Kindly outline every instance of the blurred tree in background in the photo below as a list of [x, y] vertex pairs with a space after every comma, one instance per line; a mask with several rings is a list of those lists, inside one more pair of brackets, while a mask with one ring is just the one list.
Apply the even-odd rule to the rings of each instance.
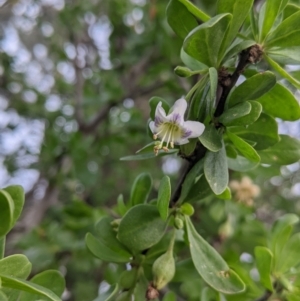
[[[148, 103], [149, 98], [156, 95], [166, 99], [171, 104], [182, 95], [186, 94], [195, 83], [195, 78], [180, 78], [174, 72], [174, 68], [182, 63], [180, 59], [181, 39], [176, 36], [166, 21], [165, 12], [168, 1], [148, 0], [30, 0], [0, 1], [0, 144], [0, 185], [21, 184], [26, 190], [25, 209], [17, 226], [8, 237], [8, 254], [19, 251], [25, 254], [33, 264], [33, 274], [51, 268], [60, 270], [65, 277], [67, 290], [64, 295], [64, 300], [80, 301], [93, 300], [105, 285], [117, 283], [121, 268], [115, 264], [102, 262], [94, 258], [86, 248], [84, 238], [86, 233], [93, 230], [94, 224], [101, 217], [112, 213], [119, 195], [123, 194], [125, 200], [129, 199], [131, 185], [141, 172], [151, 172], [154, 188], [151, 192], [149, 199], [155, 198], [163, 174], [169, 175], [172, 181], [178, 180], [183, 163], [176, 155], [141, 161], [120, 161], [121, 157], [133, 154], [152, 140], [147, 126], [150, 110]], [[269, 227], [277, 218], [285, 213], [300, 213], [300, 183], [299, 162], [291, 165], [262, 165], [246, 172], [230, 172], [230, 185], [233, 195], [232, 201], [212, 200], [210, 196], [203, 202], [194, 204], [200, 208], [196, 217], [201, 223], [200, 233], [231, 262], [241, 261], [246, 271], [255, 274], [253, 267], [253, 247], [264, 241], [265, 224]], [[278, 120], [280, 132], [300, 137], [300, 122], [285, 122]], [[192, 1], [209, 14], [215, 12], [217, 0]], [[188, 300], [197, 300], [191, 281], [182, 283], [181, 290]], [[299, 92], [283, 79], [282, 84], [288, 86], [299, 99]], [[300, 78], [299, 71], [291, 66], [290, 70], [296, 78]], [[300, 5], [300, 1], [293, 1], [295, 5]], [[184, 280], [182, 274], [177, 280]]]

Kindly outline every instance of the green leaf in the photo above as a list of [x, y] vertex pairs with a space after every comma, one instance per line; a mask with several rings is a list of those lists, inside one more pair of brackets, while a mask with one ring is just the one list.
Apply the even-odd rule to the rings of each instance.
[[128, 258], [127, 259], [131, 257], [131, 255], [125, 247], [121, 244], [117, 238], [116, 239], [117, 233], [112, 229], [114, 228], [110, 225], [113, 220], [113, 219], [109, 217], [104, 217], [96, 224], [95, 229], [95, 233], [99, 241], [114, 252], [120, 255], [124, 258]]
[[260, 97], [271, 89], [276, 83], [276, 76], [271, 72], [267, 71], [262, 73], [259, 73], [249, 78], [241, 84], [235, 88], [229, 96], [228, 102], [229, 108], [240, 102], [250, 100], [254, 100]]
[[227, 144], [225, 148], [226, 149], [226, 153], [227, 157], [235, 159], [236, 157], [237, 159], [237, 154], [238, 154], [236, 150], [231, 144]]
[[[185, 197], [185, 201], [190, 202], [194, 202], [199, 201], [205, 198], [214, 194], [211, 189], [204, 175], [201, 175], [201, 176], [197, 182], [193, 184], [186, 198]], [[226, 191], [225, 189], [224, 193]]]
[[215, 196], [217, 197], [217, 198], [226, 200], [230, 200], [232, 198], [231, 191], [229, 187], [225, 187], [227, 188], [220, 194]]
[[183, 63], [190, 69], [196, 71], [204, 70], [206, 69], [207, 71], [208, 67], [206, 65], [198, 61], [186, 53], [183, 48], [181, 48], [180, 57]]
[[297, 80], [292, 76], [283, 68], [277, 63], [268, 56], [266, 55], [264, 55], [264, 57], [266, 60], [271, 66], [277, 72], [284, 78], [286, 79], [291, 83], [297, 88], [300, 89], [300, 81]]
[[14, 203], [14, 210], [13, 215], [12, 228], [20, 216], [22, 211], [25, 199], [25, 196], [23, 187], [19, 185], [12, 185], [2, 189], [5, 191], [9, 193]]
[[209, 69], [210, 88], [210, 102], [213, 102], [215, 100], [217, 92], [218, 82], [218, 73], [216, 69], [212, 67], [210, 68]]
[[206, 13], [201, 10], [191, 2], [187, 0], [177, 0], [180, 2], [192, 13], [195, 17], [204, 22], [208, 21], [210, 18], [210, 16], [206, 14]]
[[119, 288], [118, 284], [113, 284], [115, 285], [110, 286], [109, 290], [107, 292], [103, 293], [97, 297], [94, 301], [111, 301], [116, 300], [115, 297], [119, 290]]
[[130, 262], [131, 258], [131, 254], [130, 256], [125, 256], [120, 252], [121, 253], [116, 252], [104, 244], [93, 235], [91, 233], [87, 233], [85, 237], [85, 240], [87, 247], [94, 256], [102, 260], [107, 262], [124, 263]]
[[240, 118], [250, 113], [251, 111], [251, 104], [247, 101], [240, 103], [224, 111], [222, 115], [219, 118], [219, 122], [220, 122], [225, 125], [227, 125], [234, 122], [235, 120]]
[[187, 36], [189, 32], [195, 28], [198, 24], [196, 19], [195, 18], [184, 5], [177, 0], [171, 0], [168, 5], [167, 8], [166, 12], [167, 16], [167, 20], [169, 24], [176, 34], [183, 39]]
[[0, 190], [0, 209], [1, 207], [0, 214], [0, 221], [1, 219], [0, 228], [0, 237], [4, 236], [8, 233], [11, 228], [13, 224], [14, 216], [14, 203], [9, 193], [3, 190]]
[[235, 56], [240, 54], [242, 51], [243, 50], [248, 48], [256, 44], [256, 42], [252, 40], [245, 40], [247, 41], [241, 40], [243, 41], [240, 41], [236, 44], [234, 44], [228, 48], [222, 61], [222, 63], [224, 63], [228, 60], [229, 60]]
[[204, 131], [202, 135], [199, 138], [200, 142], [209, 150], [213, 152], [215, 152], [219, 151], [222, 147], [222, 138], [220, 134], [218, 132], [213, 124], [209, 124], [211, 125], [206, 126]]
[[218, 152], [213, 152], [207, 151], [205, 155], [204, 164], [204, 173], [207, 180], [213, 192], [218, 195], [222, 193], [226, 188], [228, 184], [228, 169], [226, 157], [226, 153], [224, 143], [222, 147]]
[[296, 267], [300, 262], [299, 252], [300, 248], [300, 233], [298, 233], [293, 235], [284, 247], [284, 248], [280, 257], [278, 260], [277, 271], [284, 273], [285, 273], [289, 272], [292, 267]]
[[219, 54], [220, 49], [232, 16], [229, 14], [221, 14], [223, 15], [218, 15], [212, 18], [208, 21], [197, 27], [192, 31], [189, 34], [184, 41], [183, 47], [186, 53], [207, 66], [212, 67], [218, 68]]
[[177, 202], [180, 203], [185, 200], [188, 195], [190, 190], [194, 184], [195, 182], [196, 177], [203, 173], [204, 161], [205, 160], [201, 159], [194, 165], [187, 175], [182, 186], [182, 189], [179, 201]]
[[287, 135], [280, 135], [280, 141], [271, 147], [261, 151], [258, 153], [261, 158], [262, 163], [271, 164], [288, 165], [296, 162], [300, 160], [300, 141]]
[[273, 88], [261, 97], [256, 100], [263, 106], [264, 112], [273, 116], [280, 118], [284, 120], [293, 121], [300, 119], [300, 107], [298, 102], [292, 93], [288, 89], [281, 85], [282, 84], [277, 83]]
[[267, 52], [269, 48], [276, 47], [286, 48], [290, 47], [299, 46], [300, 44], [300, 11], [296, 12], [298, 13], [292, 14], [292, 15], [281, 22], [274, 31], [271, 32], [266, 38], [265, 44]]
[[233, 127], [227, 128], [232, 132], [244, 139], [256, 142], [256, 145], [253, 147], [257, 150], [265, 149], [275, 144], [279, 141], [278, 131], [278, 127], [277, 123], [274, 118], [266, 114], [262, 113], [261, 114], [257, 121], [249, 125], [247, 128], [243, 127]]
[[237, 274], [229, 268], [227, 264], [214, 248], [207, 243], [197, 232], [192, 223], [189, 217], [185, 216], [187, 233], [190, 249], [192, 259], [196, 269], [203, 279], [206, 282], [217, 291], [227, 294], [235, 294], [241, 292], [245, 290], [245, 286]]
[[158, 192], [157, 205], [158, 210], [162, 219], [165, 220], [167, 220], [169, 212], [169, 204], [171, 196], [171, 188], [170, 179], [168, 176], [164, 176], [161, 181], [160, 184]]
[[[47, 270], [36, 275], [30, 280], [30, 282], [34, 283], [50, 290], [58, 296], [61, 296], [64, 291], [65, 287], [65, 280], [64, 278], [58, 271], [54, 270]], [[40, 298], [38, 295], [34, 295], [26, 292], [23, 292], [20, 297], [18, 301], [25, 301], [40, 300]], [[48, 298], [44, 299], [43, 297], [43, 300], [52, 300]]]
[[162, 98], [158, 97], [155, 96], [155, 97], [150, 98], [149, 102], [150, 110], [150, 117], [153, 121], [155, 118], [155, 114], [156, 108], [160, 101], [162, 104], [162, 106], [166, 113], [168, 113], [170, 108], [170, 106], [167, 101]]
[[232, 142], [238, 151], [246, 158], [251, 161], [256, 162], [260, 162], [260, 157], [253, 147], [247, 143], [247, 142], [240, 138], [236, 135], [228, 131], [226, 132], [229, 138]]
[[273, 59], [275, 61], [281, 64], [299, 64], [300, 60], [300, 46], [294, 46], [296, 47], [285, 48], [281, 48], [277, 47], [269, 49], [267, 53], [269, 57]]
[[[3, 301], [8, 301], [8, 299], [6, 295], [5, 295], [3, 291], [2, 292], [0, 288], [0, 300]], [[1, 278], [0, 280], [0, 285], [1, 283]]]
[[238, 155], [236, 158], [228, 158], [227, 156], [227, 160], [229, 169], [242, 172], [248, 171], [256, 168], [259, 164], [258, 162], [254, 162], [247, 159], [243, 157]]
[[134, 182], [131, 190], [130, 201], [131, 206], [132, 206], [146, 202], [152, 187], [152, 179], [149, 173], [142, 173], [136, 178]]
[[249, 102], [251, 106], [251, 110], [249, 114], [247, 114], [244, 116], [235, 119], [230, 122], [227, 123], [227, 126], [243, 126], [251, 124], [255, 122], [259, 117], [262, 111], [262, 106], [259, 102], [255, 101], [249, 101]]
[[61, 301], [61, 300], [58, 296], [48, 289], [39, 285], [21, 279], [8, 276], [1, 273], [0, 274], [0, 278], [2, 281], [2, 286], [8, 288], [12, 288], [18, 290], [25, 291], [33, 294], [37, 294], [41, 296], [43, 296], [53, 301]]
[[156, 206], [141, 204], [131, 208], [122, 219], [119, 226], [118, 235], [118, 239], [126, 246], [131, 250], [136, 251], [141, 251], [149, 248], [159, 242], [163, 235], [165, 231], [167, 224], [161, 218]]
[[173, 292], [170, 291], [166, 293], [163, 298], [162, 301], [175, 301], [177, 300], [176, 296], [177, 295]]
[[265, 15], [264, 16], [262, 27], [260, 38], [260, 41], [263, 41], [272, 28], [277, 16], [283, 11], [288, 2], [288, 0], [267, 0], [266, 3]]
[[225, 50], [230, 43], [231, 45], [231, 43], [236, 36], [243, 24], [247, 16], [248, 15], [253, 3], [253, 0], [219, 0], [217, 6], [217, 14], [225, 13], [229, 13], [233, 15], [232, 20], [227, 34], [226, 41], [223, 46]]
[[271, 277], [273, 261], [273, 255], [271, 251], [268, 248], [259, 246], [255, 247], [254, 254], [255, 252], [256, 261], [256, 265], [260, 275], [260, 281], [267, 290], [273, 291], [272, 279]]

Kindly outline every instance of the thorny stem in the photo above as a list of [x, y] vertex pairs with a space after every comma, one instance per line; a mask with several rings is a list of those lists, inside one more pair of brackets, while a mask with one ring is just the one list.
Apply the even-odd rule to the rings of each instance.
[[[222, 86], [223, 90], [217, 103], [217, 107], [215, 112], [214, 117], [218, 118], [217, 117], [221, 116], [224, 110], [226, 101], [229, 94], [231, 90], [235, 85], [239, 77], [243, 72], [246, 66], [250, 63], [254, 62], [252, 57], [252, 53], [256, 48], [260, 49], [258, 45], [255, 45], [241, 52], [239, 62], [233, 74], [229, 77], [229, 81], [227, 81], [227, 84]], [[182, 176], [172, 197], [170, 201], [170, 207], [175, 206], [179, 199], [181, 194], [182, 186], [187, 175], [192, 168], [199, 160], [203, 158], [206, 152], [206, 148], [199, 142], [198, 142], [194, 151], [191, 155], [187, 157], [183, 157], [189, 162]], [[259, 58], [255, 58], [255, 62], [259, 60]]]

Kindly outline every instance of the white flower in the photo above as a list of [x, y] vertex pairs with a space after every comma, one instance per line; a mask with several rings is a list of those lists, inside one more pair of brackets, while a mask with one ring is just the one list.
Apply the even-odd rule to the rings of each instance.
[[[157, 155], [158, 150], [162, 149], [167, 152], [169, 150], [168, 147], [174, 148], [174, 144], [180, 145], [188, 143], [190, 138], [194, 138], [198, 137], [204, 132], [205, 126], [201, 123], [197, 121], [184, 121], [184, 115], [187, 108], [187, 101], [183, 98], [181, 98], [176, 101], [174, 105], [170, 110], [168, 116], [162, 106], [162, 102], [159, 102], [156, 108], [155, 115], [155, 120], [150, 122], [149, 126], [153, 134], [153, 138], [155, 141], [158, 137], [161, 141], [154, 147], [154, 151]], [[167, 142], [165, 146], [163, 146], [163, 142]]]

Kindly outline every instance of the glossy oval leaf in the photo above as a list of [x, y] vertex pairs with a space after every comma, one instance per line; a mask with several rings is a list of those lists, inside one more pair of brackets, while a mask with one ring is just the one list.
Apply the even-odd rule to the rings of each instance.
[[277, 83], [273, 88], [261, 97], [256, 100], [258, 102], [263, 106], [263, 109], [266, 113], [284, 120], [293, 121], [300, 119], [300, 106], [297, 100], [291, 92], [285, 87], [281, 84]]
[[131, 208], [122, 219], [118, 231], [118, 239], [129, 249], [135, 252], [144, 250], [149, 248], [159, 242], [163, 235], [167, 226], [166, 222], [161, 219], [160, 215], [156, 206], [149, 205], [145, 204], [141, 204]]
[[164, 176], [161, 181], [160, 184], [158, 192], [157, 205], [158, 210], [160, 215], [163, 220], [167, 220], [169, 212], [169, 204], [171, 196], [171, 186], [170, 179], [168, 176]]
[[224, 111], [224, 112], [219, 118], [219, 122], [220, 122], [225, 125], [226, 125], [230, 124], [234, 122], [234, 120], [238, 119], [250, 113], [251, 111], [251, 105], [249, 102], [245, 101], [246, 102], [239, 103], [236, 105]]
[[202, 135], [199, 138], [200, 142], [209, 150], [213, 152], [215, 152], [219, 151], [222, 147], [222, 137], [218, 132], [213, 124], [209, 124], [211, 125], [206, 126], [204, 131]]
[[229, 14], [223, 14], [215, 16], [208, 21], [197, 27], [192, 31], [189, 34], [184, 41], [183, 47], [185, 52], [195, 59], [209, 67], [213, 67], [218, 68], [218, 64], [219, 52], [228, 27], [232, 16]]
[[227, 135], [234, 145], [239, 152], [246, 158], [251, 161], [256, 162], [260, 162], [260, 157], [254, 148], [250, 145], [247, 142], [236, 135], [228, 131], [227, 130]]
[[27, 292], [38, 295], [43, 296], [53, 301], [61, 301], [61, 299], [55, 294], [50, 290], [46, 288], [31, 282], [21, 279], [8, 276], [0, 273], [0, 277], [2, 281], [2, 286], [8, 288], [10, 288]]
[[12, 255], [5, 257], [6, 258], [0, 260], [0, 272], [7, 275], [23, 279], [26, 279], [30, 274], [32, 266], [28, 259], [25, 255], [17, 254], [13, 255]]
[[188, 10], [184, 5], [177, 0], [171, 0], [168, 5], [166, 10], [167, 20], [169, 24], [174, 31], [179, 37], [183, 39], [187, 36], [189, 32], [195, 28], [198, 24], [197, 20], [196, 19]]
[[151, 190], [152, 186], [152, 179], [149, 173], [143, 173], [138, 176], [137, 177], [134, 182], [131, 191], [130, 200], [130, 204], [133, 206], [138, 204], [145, 203]]
[[280, 135], [280, 141], [274, 145], [266, 149], [259, 152], [258, 154], [260, 155], [262, 163], [271, 164], [287, 165], [292, 164], [299, 161], [300, 159], [300, 141], [287, 135]]
[[251, 111], [247, 114], [244, 116], [235, 119], [230, 122], [227, 123], [227, 126], [242, 126], [249, 125], [255, 122], [259, 117], [262, 111], [262, 106], [259, 102], [255, 101], [249, 101], [249, 102], [251, 106]]
[[0, 190], [0, 209], [1, 207], [0, 214], [0, 221], [1, 219], [0, 228], [0, 237], [4, 236], [8, 233], [11, 228], [13, 224], [14, 218], [14, 203], [9, 193], [3, 190]]
[[203, 279], [206, 282], [217, 291], [227, 294], [235, 294], [241, 292], [245, 290], [245, 285], [234, 271], [232, 271], [224, 260], [213, 247], [208, 244], [197, 232], [192, 223], [189, 217], [185, 216], [186, 225], [187, 233], [191, 255], [194, 264], [196, 269]]
[[247, 127], [233, 127], [227, 128], [232, 132], [239, 136], [245, 140], [249, 140], [257, 143], [254, 147], [257, 150], [261, 150], [270, 147], [275, 144], [279, 141], [278, 128], [277, 123], [274, 118], [262, 112], [257, 121], [251, 124]]
[[273, 259], [273, 255], [271, 251], [268, 248], [259, 246], [257, 248], [256, 246], [254, 251], [256, 260], [256, 265], [260, 275], [260, 281], [263, 285], [264, 287], [270, 291], [273, 291], [272, 276]]
[[259, 164], [259, 162], [254, 162], [247, 159], [246, 158], [239, 155], [235, 158], [233, 158], [227, 157], [228, 168], [232, 170], [237, 171], [243, 172], [255, 169]]
[[260, 97], [264, 94], [268, 92], [276, 83], [276, 78], [274, 74], [269, 71], [259, 73], [249, 78], [241, 84], [234, 89], [229, 96], [228, 102], [228, 106], [231, 107], [240, 102], [250, 100], [254, 100]]
[[222, 193], [226, 188], [228, 184], [228, 167], [226, 157], [226, 153], [224, 143], [221, 149], [217, 152], [212, 152], [208, 151], [205, 156], [204, 163], [204, 173], [207, 180], [213, 192], [218, 195]]

